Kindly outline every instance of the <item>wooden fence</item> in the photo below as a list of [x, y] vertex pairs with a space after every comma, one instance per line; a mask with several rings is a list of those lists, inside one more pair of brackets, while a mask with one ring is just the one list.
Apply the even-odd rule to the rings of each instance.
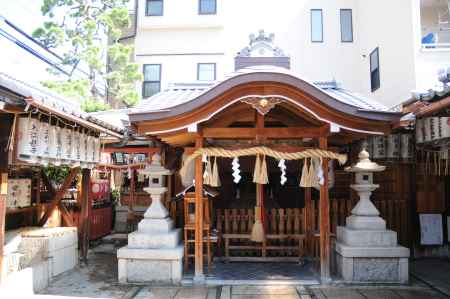
[[[390, 198], [388, 199], [375, 199], [373, 202], [379, 210], [382, 218], [386, 220], [387, 227], [397, 232], [400, 244], [407, 246], [410, 239], [409, 205], [409, 201], [405, 199], [400, 199]], [[266, 210], [265, 216], [266, 234], [277, 235], [292, 235], [307, 234], [307, 229], [305, 223], [305, 209], [301, 208], [293, 209], [274, 209]], [[250, 234], [254, 220], [254, 209], [216, 209], [216, 227], [221, 234]], [[330, 199], [330, 229], [333, 240], [335, 235], [337, 226], [345, 225], [345, 218], [350, 215], [352, 210], [356, 203], [356, 199]], [[309, 248], [308, 256], [318, 257], [319, 253], [319, 200], [313, 200], [314, 211], [312, 218], [313, 226], [311, 232], [311, 244], [306, 246], [305, 249]], [[292, 245], [293, 240], [270, 240], [271, 245], [279, 245], [280, 249], [267, 253], [271, 256], [287, 256], [298, 255], [291, 250], [283, 250], [283, 245]], [[254, 256], [259, 254], [250, 248], [252, 242], [247, 239], [232, 239], [231, 241], [235, 244], [245, 245], [247, 249], [243, 250], [235, 251], [234, 254], [242, 256]]]

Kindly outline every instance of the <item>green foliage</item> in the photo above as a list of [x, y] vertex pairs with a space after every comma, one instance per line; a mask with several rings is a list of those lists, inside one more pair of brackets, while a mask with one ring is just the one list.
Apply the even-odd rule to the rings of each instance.
[[[137, 65], [130, 61], [133, 51], [133, 47], [120, 43], [119, 39], [122, 35], [123, 30], [130, 26], [129, 12], [125, 4], [130, 0], [42, 0], [41, 13], [49, 19], [39, 28], [34, 31], [33, 36], [49, 48], [57, 48], [64, 51], [62, 65], [69, 66], [71, 70], [68, 80], [63, 81], [43, 82], [46, 86], [63, 94], [83, 101], [83, 107], [88, 110], [102, 110], [108, 108], [99, 98], [98, 89], [99, 77], [107, 78], [107, 85], [108, 95], [112, 98], [114, 107], [121, 103], [128, 107], [132, 106], [138, 102], [139, 97], [135, 89], [135, 82], [143, 80]], [[89, 80], [80, 80], [74, 77], [74, 72], [82, 65], [89, 67]]]
[[69, 175], [69, 171], [70, 171], [69, 167], [63, 166], [56, 166], [50, 165], [46, 167], [45, 166], [44, 171], [45, 173], [50, 180], [50, 181], [56, 183], [54, 184], [58, 185], [62, 184], [65, 178]]
[[102, 103], [104, 102], [88, 99], [83, 101], [82, 106], [83, 110], [87, 112], [91, 112], [102, 111], [107, 110], [111, 108], [108, 104]]

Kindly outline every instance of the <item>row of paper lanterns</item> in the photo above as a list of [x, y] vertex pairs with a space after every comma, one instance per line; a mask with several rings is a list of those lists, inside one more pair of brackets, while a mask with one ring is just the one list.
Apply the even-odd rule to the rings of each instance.
[[413, 140], [413, 134], [391, 134], [386, 136], [373, 136], [368, 138], [367, 149], [370, 155], [374, 159], [382, 159], [386, 158], [391, 159], [411, 159], [413, 156], [414, 145]]
[[61, 127], [57, 125], [52, 125], [47, 122], [38, 120], [39, 119], [28, 117], [20, 117], [18, 120], [17, 159], [34, 164], [40, 164], [44, 165], [51, 164], [58, 166], [63, 165], [74, 167], [89, 168], [93, 168], [95, 164], [100, 162], [101, 143], [99, 138], [89, 134], [83, 130], [76, 128]]

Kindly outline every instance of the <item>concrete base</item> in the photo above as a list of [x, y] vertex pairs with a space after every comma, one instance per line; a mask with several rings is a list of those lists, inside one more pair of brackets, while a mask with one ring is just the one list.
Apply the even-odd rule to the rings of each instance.
[[336, 254], [336, 266], [338, 274], [347, 282], [354, 283], [408, 283], [409, 274], [408, 267], [409, 249], [405, 247], [397, 246], [396, 233], [388, 230], [383, 231], [373, 230], [354, 230], [343, 227], [338, 227], [337, 231]]
[[156, 283], [177, 284], [181, 283], [182, 277], [182, 261], [184, 250], [182, 245], [173, 248], [167, 249], [132, 249], [125, 246], [117, 251], [118, 263], [118, 278], [120, 283]]
[[168, 217], [168, 213], [161, 201], [161, 196], [166, 190], [166, 188], [161, 187], [145, 188], [145, 190], [151, 194], [152, 200], [152, 204], [144, 214], [144, 218], [138, 223], [138, 230], [128, 235], [128, 245], [122, 248], [117, 251], [118, 265], [118, 278], [120, 283], [154, 283], [177, 284], [181, 283], [182, 275], [182, 261], [184, 253], [184, 247], [180, 245], [181, 237], [181, 229], [174, 229], [174, 221]]
[[120, 233], [126, 233], [128, 232], [127, 223], [128, 211], [128, 207], [126, 206], [116, 206], [115, 209], [115, 218], [114, 231]]

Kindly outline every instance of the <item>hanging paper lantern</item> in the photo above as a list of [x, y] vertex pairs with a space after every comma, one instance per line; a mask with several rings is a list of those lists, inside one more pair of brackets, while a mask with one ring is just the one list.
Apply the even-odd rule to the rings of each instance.
[[38, 161], [38, 152], [39, 134], [39, 130], [40, 122], [36, 119], [28, 117], [19, 117], [18, 132], [18, 141], [17, 145], [18, 153], [18, 158], [29, 162], [34, 163]]
[[100, 138], [96, 137], [98, 138], [93, 139], [95, 140], [95, 148], [94, 146], [95, 152], [94, 160], [97, 164], [98, 163], [100, 162], [101, 150], [101, 145]]
[[80, 165], [82, 168], [86, 168], [86, 163], [85, 165], [86, 157], [86, 138], [87, 136], [82, 132], [80, 132], [79, 137], [80, 137], [79, 141], [80, 147]]
[[66, 140], [67, 142], [67, 130], [66, 128], [62, 128], [60, 129], [61, 139], [61, 160], [62, 164], [66, 164], [67, 162], [66, 157], [67, 145]]
[[65, 128], [64, 131], [64, 140], [63, 144], [65, 145], [63, 155], [64, 153], [64, 158], [67, 162], [65, 163], [71, 164], [73, 160], [73, 131], [67, 128]]
[[91, 156], [90, 160], [93, 162], [95, 162], [96, 156], [96, 138], [97, 137], [93, 136], [91, 138]]
[[49, 154], [48, 156], [51, 162], [52, 161], [53, 162], [56, 158], [57, 160], [57, 144], [56, 127], [52, 125], [49, 125]]
[[80, 166], [81, 144], [80, 143], [80, 134], [79, 132], [74, 130], [73, 133], [73, 166]]
[[49, 161], [49, 153], [50, 149], [49, 146], [50, 146], [49, 141], [49, 129], [50, 127], [49, 123], [45, 122], [46, 121], [41, 121], [40, 125], [39, 136], [39, 144], [38, 155], [42, 164], [47, 165]]
[[54, 160], [54, 164], [57, 166], [61, 165], [62, 153], [63, 148], [62, 147], [62, 130], [59, 126], [55, 126], [55, 130], [56, 134], [55, 133], [56, 139], [56, 159]]

